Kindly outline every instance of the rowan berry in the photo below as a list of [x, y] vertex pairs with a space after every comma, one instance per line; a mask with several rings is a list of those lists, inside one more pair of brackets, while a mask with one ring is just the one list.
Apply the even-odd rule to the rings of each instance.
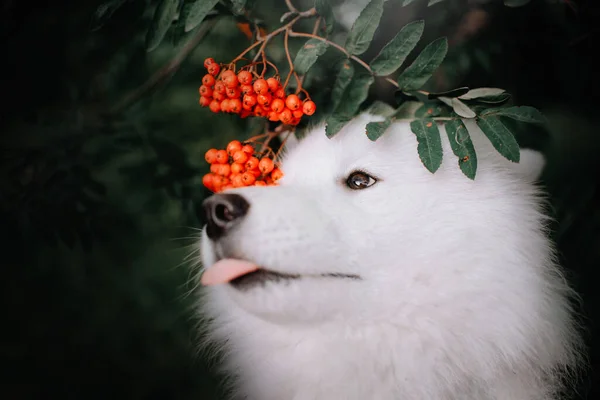
[[244, 85], [241, 85], [240, 89], [242, 94], [245, 95], [250, 94], [254, 94], [254, 91], [252, 85], [248, 84]]
[[254, 183], [254, 186], [266, 186], [266, 183], [264, 181], [258, 180]]
[[233, 187], [243, 187], [244, 185], [243, 179], [242, 178], [242, 174], [239, 174], [232, 177], [232, 183]]
[[219, 167], [225, 164], [221, 164], [215, 163], [210, 166], [210, 172], [216, 175], [220, 175], [219, 174], [218, 172], [220, 171]]
[[239, 114], [242, 110], [242, 104], [239, 98], [234, 98], [229, 100], [229, 106], [230, 112], [237, 114]]
[[280, 121], [284, 123], [285, 124], [289, 124], [292, 120], [293, 119], [292, 112], [291, 113], [290, 109], [286, 108], [280, 113], [279, 117]]
[[203, 86], [204, 85], [210, 87], [211, 87], [215, 84], [215, 80], [213, 76], [209, 74], [206, 74], [202, 79]]
[[275, 92], [280, 86], [280, 82], [275, 78], [271, 77], [266, 80], [266, 82], [270, 91]]
[[231, 156], [237, 151], [241, 150], [243, 146], [242, 145], [240, 141], [236, 140], [232, 140], [227, 144], [226, 149], [227, 154]]
[[247, 153], [241, 150], [234, 152], [233, 157], [234, 162], [241, 164], [246, 164], [244, 163], [248, 160], [249, 156]]
[[244, 106], [252, 108], [257, 102], [256, 96], [248, 94], [245, 94], [243, 98], [243, 102]]
[[245, 144], [242, 148], [242, 151], [250, 155], [254, 154], [254, 150], [255, 150], [253, 146], [249, 144]]
[[217, 81], [214, 86], [214, 92], [225, 94], [226, 90], [226, 88], [223, 82], [221, 81]]
[[272, 95], [268, 92], [264, 94], [258, 94], [257, 97], [257, 103], [263, 106], [264, 107], [269, 107], [272, 100]]
[[274, 97], [281, 99], [284, 99], [285, 97], [285, 89], [281, 87], [274, 92]]
[[220, 71], [220, 67], [218, 64], [214, 63], [207, 67], [207, 70], [211, 76], [216, 76], [218, 75]]
[[252, 80], [252, 73], [251, 73], [248, 71], [240, 71], [237, 76], [238, 81], [243, 85], [247, 85], [251, 84]]
[[220, 164], [224, 164], [228, 163], [229, 159], [229, 158], [226, 151], [224, 150], [218, 150], [215, 158], [216, 163]]
[[227, 98], [225, 94], [224, 93], [220, 93], [215, 91], [213, 91], [213, 99], [214, 99], [220, 102]]
[[244, 170], [244, 166], [241, 164], [237, 163], [233, 163], [232, 165], [231, 163], [231, 173], [234, 174], [239, 174], [245, 172]]
[[274, 183], [283, 177], [283, 175], [282, 171], [278, 168], [274, 168], [270, 175], [270, 176]]
[[254, 108], [254, 115], [259, 117], [263, 117], [268, 115], [267, 113], [261, 105], [256, 105]]
[[221, 111], [224, 112], [229, 112], [229, 99], [225, 99], [220, 102]]
[[292, 115], [294, 119], [300, 119], [303, 115], [303, 111], [300, 109], [299, 109], [292, 112]]
[[249, 172], [246, 172], [242, 174], [242, 181], [246, 187], [247, 186], [254, 184], [256, 180], [255, 176]]
[[209, 108], [212, 112], [216, 113], [220, 112], [221, 108], [220, 102], [219, 101], [215, 99], [216, 100], [211, 101], [210, 105], [209, 103]]
[[202, 181], [203, 185], [209, 189], [210, 190], [212, 190], [214, 186], [213, 185], [213, 175], [212, 173], [208, 173], [203, 176]]
[[231, 171], [231, 168], [229, 164], [214, 164], [214, 166], [218, 167], [214, 173], [216, 173], [218, 175], [226, 177], [230, 175]]
[[256, 80], [253, 85], [253, 87], [254, 91], [258, 94], [267, 94], [269, 90], [268, 84], [263, 78]]
[[209, 57], [204, 60], [204, 67], [207, 68], [209, 67], [209, 65], [215, 64], [215, 60], [213, 58]]
[[213, 148], [210, 148], [205, 154], [205, 159], [207, 163], [212, 164], [216, 162], [217, 149]]
[[199, 92], [201, 96], [211, 97], [213, 93], [213, 91], [210, 87], [203, 85], [201, 85], [199, 89]]
[[201, 96], [199, 100], [199, 104], [204, 107], [208, 106], [211, 103], [212, 99], [212, 98], [204, 96]]
[[226, 87], [230, 88], [234, 88], [238, 86], [238, 79], [234, 72], [230, 70], [227, 70], [222, 74], [221, 79]]
[[251, 169], [253, 170], [246, 171], [250, 173], [256, 178], [260, 177], [261, 173], [260, 170], [256, 169]]
[[269, 158], [267, 157], [263, 157], [259, 162], [258, 167], [260, 171], [261, 172], [266, 175], [270, 173], [274, 169], [274, 165], [273, 161]]
[[280, 120], [280, 113], [278, 113], [274, 111], [270, 111], [268, 114], [268, 120], [271, 121], [276, 122]]
[[226, 91], [226, 96], [232, 99], [237, 98], [239, 98], [241, 94], [240, 90], [237, 88], [227, 88]]
[[309, 116], [314, 114], [316, 110], [316, 106], [314, 102], [309, 100], [304, 103], [302, 109], [303, 113]]
[[280, 99], [273, 99], [271, 105], [271, 110], [277, 113], [280, 113], [285, 107], [284, 101]]
[[245, 164], [246, 169], [249, 170], [258, 169], [259, 159], [253, 156], [248, 159], [248, 160]]
[[221, 191], [224, 191], [229, 189], [233, 189], [235, 187], [230, 183], [227, 184], [223, 186], [222, 185]]
[[240, 113], [240, 117], [242, 118], [246, 118], [251, 115], [251, 112], [246, 108], [242, 105], [242, 109]]
[[286, 106], [292, 111], [296, 110], [301, 106], [301, 102], [298, 96], [294, 94], [290, 94], [292, 95], [288, 95], [285, 101]]

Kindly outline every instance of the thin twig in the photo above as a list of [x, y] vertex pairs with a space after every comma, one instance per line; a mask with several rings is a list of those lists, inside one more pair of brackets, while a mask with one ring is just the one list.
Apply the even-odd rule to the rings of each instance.
[[[319, 16], [316, 20], [314, 25], [313, 28], [312, 34], [315, 35], [318, 33], [318, 30], [322, 21], [322, 17]], [[305, 75], [303, 75], [299, 78], [298, 85], [300, 88], [304, 82]]]
[[290, 69], [283, 85], [284, 88], [286, 88], [288, 83], [291, 76], [294, 72], [294, 67], [289, 50], [288, 42], [290, 30], [286, 29], [284, 37], [284, 48], [287, 59], [289, 66]]
[[128, 93], [109, 110], [109, 114], [118, 114], [137, 101], [147, 93], [169, 78], [172, 74], [178, 70], [181, 65], [209, 32], [218, 20], [216, 18], [203, 23], [196, 34], [185, 44], [177, 55], [166, 65], [156, 72], [145, 82], [142, 85]]

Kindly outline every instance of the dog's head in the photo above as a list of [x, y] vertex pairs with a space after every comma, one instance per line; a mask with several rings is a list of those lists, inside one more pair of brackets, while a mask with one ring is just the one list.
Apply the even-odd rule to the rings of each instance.
[[334, 138], [328, 139], [320, 126], [286, 153], [282, 165], [284, 175], [279, 186], [231, 189], [204, 201], [209, 223], [203, 230], [201, 249], [206, 283], [221, 283], [208, 287], [219, 299], [219, 312], [244, 312], [278, 324], [315, 323], [335, 319], [359, 321], [391, 321], [399, 325], [413, 323], [414, 313], [427, 316], [427, 309], [447, 318], [461, 318], [460, 308], [444, 314], [445, 308], [458, 306], [492, 308], [494, 299], [503, 298], [506, 290], [517, 290], [526, 284], [515, 265], [547, 244], [535, 232], [539, 224], [535, 190], [530, 182], [539, 172], [543, 163], [537, 154], [522, 151], [520, 166], [503, 159], [475, 126], [469, 126], [478, 154], [477, 180], [471, 181], [461, 173], [445, 132], [441, 129], [444, 148], [443, 164], [435, 174], [428, 172], [419, 159], [416, 139], [408, 124], [395, 124], [375, 143], [365, 136], [365, 124], [379, 118], [364, 114], [350, 123]]

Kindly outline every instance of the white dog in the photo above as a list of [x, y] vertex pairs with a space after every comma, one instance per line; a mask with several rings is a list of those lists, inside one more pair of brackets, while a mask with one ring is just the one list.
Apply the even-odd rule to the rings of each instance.
[[462, 175], [444, 130], [440, 125], [444, 149], [443, 164], [434, 175], [427, 171], [418, 158], [416, 138], [407, 123], [396, 123], [375, 143], [365, 136], [365, 125], [380, 118], [363, 113], [332, 139], [327, 138], [321, 125], [287, 152], [281, 167], [285, 175], [278, 187], [232, 189], [209, 198], [205, 203], [209, 221], [201, 236], [204, 294], [198, 302], [209, 326], [208, 342], [223, 350], [223, 372], [234, 377], [233, 398], [257, 400], [541, 400], [558, 399], [566, 381], [579, 364], [581, 344], [571, 304], [571, 291], [555, 261], [552, 245], [545, 235], [546, 223], [539, 192], [533, 184], [544, 164], [540, 154], [522, 149], [520, 164], [511, 163], [500, 156], [474, 124], [468, 125], [478, 156], [478, 172], [474, 182]]

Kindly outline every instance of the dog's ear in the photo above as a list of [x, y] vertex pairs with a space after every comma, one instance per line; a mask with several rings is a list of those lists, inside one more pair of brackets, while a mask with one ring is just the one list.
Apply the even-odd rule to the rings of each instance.
[[516, 171], [528, 181], [538, 181], [546, 164], [546, 160], [544, 156], [541, 152], [527, 148], [521, 148], [520, 153], [520, 159], [519, 163], [514, 163], [513, 166]]

